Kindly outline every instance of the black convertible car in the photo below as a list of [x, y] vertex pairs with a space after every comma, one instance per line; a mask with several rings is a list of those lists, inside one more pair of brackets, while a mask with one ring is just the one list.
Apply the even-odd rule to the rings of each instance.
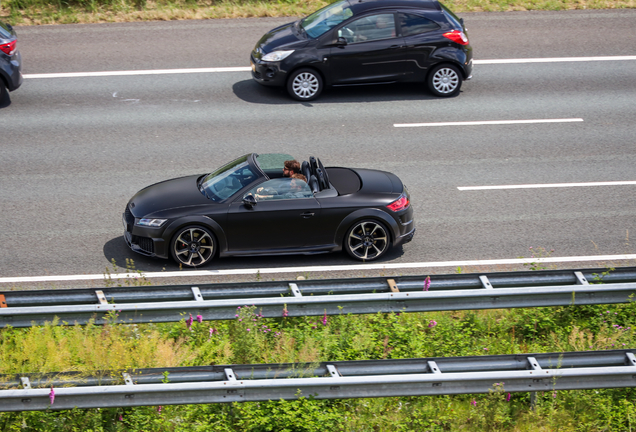
[[409, 193], [398, 177], [385, 171], [336, 167], [325, 168], [318, 158], [311, 157], [300, 166], [308, 182], [283, 176], [284, 161], [295, 159], [287, 154], [251, 154], [242, 156], [209, 174], [188, 176], [160, 182], [139, 191], [127, 204], [123, 217], [125, 241], [133, 251], [148, 256], [166, 258], [170, 256], [183, 266], [193, 267], [205, 265], [216, 256], [234, 256], [292, 254], [311, 254], [345, 250], [353, 258], [364, 261], [377, 260], [391, 248], [411, 240], [415, 230]]

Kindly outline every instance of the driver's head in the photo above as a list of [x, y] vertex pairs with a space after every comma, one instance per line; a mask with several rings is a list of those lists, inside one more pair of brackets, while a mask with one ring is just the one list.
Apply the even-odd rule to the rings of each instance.
[[298, 161], [294, 160], [288, 160], [284, 162], [283, 175], [285, 177], [292, 177], [292, 175], [296, 173], [300, 173], [300, 165]]

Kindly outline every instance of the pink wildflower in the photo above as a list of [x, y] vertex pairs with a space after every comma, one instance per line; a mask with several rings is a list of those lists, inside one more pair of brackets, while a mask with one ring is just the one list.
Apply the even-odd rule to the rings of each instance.
[[323, 327], [324, 326], [328, 325], [327, 324], [327, 318], [326, 309], [322, 320]]
[[476, 407], [477, 405], [477, 403], [475, 399], [474, 398], [471, 402], [472, 405]]
[[160, 414], [161, 414], [163, 406], [162, 408], [162, 406], [158, 406], [157, 408], [157, 412]]
[[285, 304], [282, 315], [283, 317], [287, 317], [288, 315], [288, 311], [286, 307], [286, 306]]
[[509, 402], [511, 398], [511, 394], [509, 393], [507, 393], [506, 400], [506, 402]]
[[424, 282], [424, 291], [428, 291], [430, 287], [430, 276], [427, 276]]
[[203, 318], [202, 315], [197, 315], [197, 317], [196, 318], [199, 323], [202, 323], [203, 322]]
[[431, 320], [428, 325], [429, 328], [434, 328], [437, 324], [437, 322], [433, 320]]
[[53, 386], [51, 386], [51, 388], [49, 396], [50, 402], [52, 406], [54, 403], [55, 398], [55, 394]]
[[186, 324], [188, 329], [191, 330], [191, 327], [194, 320], [193, 319], [192, 315], [190, 313], [190, 317], [186, 320]]
[[119, 417], [119, 421], [123, 421], [123, 417], [120, 413]]

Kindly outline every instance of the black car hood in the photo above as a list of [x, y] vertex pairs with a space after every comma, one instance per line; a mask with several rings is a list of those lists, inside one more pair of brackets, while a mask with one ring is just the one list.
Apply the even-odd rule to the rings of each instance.
[[130, 200], [129, 207], [133, 215], [138, 218], [150, 216], [157, 212], [175, 208], [208, 204], [214, 203], [205, 197], [198, 189], [197, 185], [197, 181], [200, 175], [193, 175], [164, 181], [147, 187], [141, 190]]
[[276, 50], [283, 50], [301, 48], [307, 45], [308, 41], [298, 30], [296, 26], [296, 22], [292, 22], [271, 30], [262, 37], [258, 42], [253, 53], [254, 57], [260, 60], [262, 56]]

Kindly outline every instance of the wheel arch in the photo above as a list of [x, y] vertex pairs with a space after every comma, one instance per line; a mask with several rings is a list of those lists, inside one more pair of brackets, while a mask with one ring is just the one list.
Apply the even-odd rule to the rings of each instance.
[[361, 220], [368, 219], [379, 221], [385, 225], [388, 229], [390, 237], [390, 244], [392, 247], [399, 234], [399, 228], [397, 222], [389, 215], [383, 211], [378, 209], [360, 209], [351, 213], [342, 220], [336, 231], [336, 235], [335, 240], [339, 247], [343, 247], [346, 233], [350, 229], [352, 225]]
[[218, 257], [223, 252], [227, 250], [227, 241], [223, 228], [215, 221], [208, 217], [200, 215], [188, 216], [177, 219], [167, 226], [162, 237], [168, 242], [168, 248], [170, 248], [172, 243], [173, 238], [178, 231], [186, 226], [195, 225], [203, 226], [211, 231], [215, 237], [217, 244], [217, 248], [214, 257]]
[[450, 49], [442, 48], [435, 51], [431, 56], [431, 60], [435, 61], [428, 67], [426, 75], [427, 79], [432, 70], [438, 66], [445, 64], [449, 64], [458, 68], [462, 76], [462, 80], [466, 80], [468, 76], [464, 65], [468, 60], [468, 56], [464, 53], [459, 54], [455, 49]]

